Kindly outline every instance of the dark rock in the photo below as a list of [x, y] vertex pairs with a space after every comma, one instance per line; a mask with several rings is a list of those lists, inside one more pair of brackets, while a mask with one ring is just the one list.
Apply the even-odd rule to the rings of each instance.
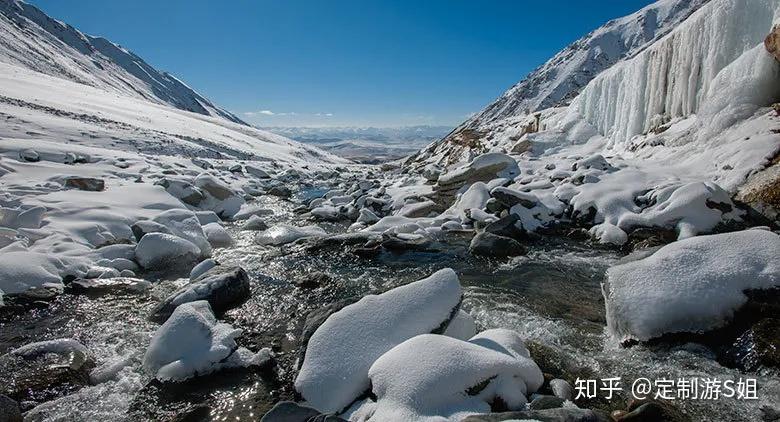
[[574, 396], [574, 391], [571, 385], [568, 381], [558, 378], [550, 381], [549, 384], [551, 390], [555, 396], [561, 398], [565, 400], [573, 400]]
[[95, 367], [94, 362], [87, 354], [80, 350], [70, 349], [47, 353], [30, 353], [22, 355], [17, 355], [10, 353], [0, 357], [0, 395], [4, 395], [19, 402], [30, 402], [40, 403], [70, 394], [85, 386], [89, 385], [89, 372]]
[[[172, 294], [152, 309], [149, 319], [154, 322], [163, 323], [170, 317], [176, 307], [184, 303], [200, 300], [207, 300], [215, 313], [221, 313], [238, 306], [248, 299], [251, 293], [250, 288], [249, 278], [245, 270], [237, 266], [221, 266], [216, 266]], [[187, 300], [176, 304], [177, 298], [187, 293]]]
[[40, 161], [40, 157], [38, 153], [35, 151], [31, 149], [26, 149], [19, 152], [19, 156], [21, 160], [29, 162], [36, 162]]
[[498, 213], [505, 209], [505, 206], [499, 201], [495, 198], [491, 198], [487, 201], [485, 206], [487, 211], [491, 213]]
[[540, 395], [534, 398], [530, 404], [530, 410], [538, 410], [553, 409], [562, 407], [565, 400], [561, 398], [554, 396], [544, 395]]
[[135, 223], [130, 227], [136, 239], [136, 241], [140, 241], [142, 237], [146, 234], [151, 233], [158, 233], [173, 234], [167, 227], [159, 223], [153, 221], [147, 220], [140, 220]]
[[618, 419], [619, 422], [655, 422], [659, 421], [670, 422], [686, 422], [691, 420], [678, 409], [667, 402], [646, 399], [644, 400], [630, 400], [627, 410], [629, 412]]
[[516, 420], [536, 420], [542, 422], [604, 422], [609, 421], [605, 417], [589, 409], [580, 409], [558, 408], [556, 409], [518, 411], [477, 415], [473, 415], [463, 419], [463, 422], [494, 422]]
[[432, 241], [428, 238], [423, 236], [406, 236], [401, 234], [399, 235], [384, 235], [381, 245], [388, 250], [397, 252], [430, 250], [429, 247]]
[[376, 257], [381, 253], [382, 249], [381, 245], [377, 244], [378, 245], [365, 246], [354, 250], [353, 253], [359, 257], [367, 259]]
[[772, 318], [765, 318], [754, 325], [748, 330], [739, 336], [727, 353], [727, 355], [734, 364], [743, 371], [756, 371], [763, 367], [771, 367], [780, 368], [780, 349], [777, 348], [780, 343], [780, 319]]
[[194, 206], [198, 206], [205, 198], [205, 197], [201, 190], [190, 183], [184, 181], [171, 178], [164, 178], [154, 183], [164, 187], [166, 191], [186, 204]]
[[326, 415], [320, 414], [317, 410], [289, 401], [284, 401], [278, 403], [267, 413], [261, 418], [260, 422], [347, 422], [342, 419], [333, 415]]
[[23, 420], [19, 403], [7, 396], [0, 394], [0, 422], [22, 422]]
[[469, 252], [475, 255], [498, 257], [506, 257], [523, 255], [527, 253], [526, 248], [514, 239], [507, 237], [497, 235], [487, 232], [477, 233], [472, 240], [469, 247]]
[[331, 277], [325, 273], [319, 272], [315, 272], [313, 273], [304, 275], [301, 279], [295, 279], [293, 282], [297, 287], [307, 289], [311, 289], [319, 287], [332, 281]]
[[534, 195], [518, 191], [503, 187], [495, 187], [490, 193], [491, 197], [497, 200], [507, 208], [510, 208], [518, 204], [526, 208], [532, 208], [538, 203]]
[[274, 186], [267, 190], [267, 195], [275, 196], [286, 199], [291, 197], [292, 193], [290, 189], [284, 186]]
[[628, 241], [625, 246], [632, 250], [636, 250], [661, 246], [673, 242], [677, 239], [677, 234], [675, 230], [659, 228], [638, 228], [628, 233]]
[[85, 191], [103, 191], [105, 188], [105, 183], [102, 179], [82, 177], [70, 177], [65, 180], [64, 186], [67, 188], [73, 188]]
[[504, 217], [503, 217], [496, 221], [489, 224], [484, 228], [484, 232], [490, 233], [499, 236], [507, 237], [516, 239], [523, 238], [526, 233], [522, 226], [519, 218], [514, 214], [510, 214]]

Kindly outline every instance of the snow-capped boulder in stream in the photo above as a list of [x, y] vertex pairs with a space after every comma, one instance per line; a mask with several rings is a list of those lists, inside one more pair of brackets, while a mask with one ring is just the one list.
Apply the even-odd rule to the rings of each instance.
[[218, 323], [207, 301], [196, 301], [179, 306], [165, 323], [155, 333], [143, 359], [143, 368], [156, 378], [163, 381], [182, 381], [189, 378], [214, 372], [226, 368], [267, 365], [271, 358], [270, 349], [262, 349], [257, 354], [236, 345], [236, 338], [241, 335], [242, 330], [233, 328], [230, 324]]
[[459, 420], [468, 415], [490, 412], [491, 403], [500, 402], [510, 410], [521, 409], [528, 402], [527, 395], [537, 390], [544, 383], [543, 373], [530, 357], [517, 333], [507, 330], [493, 330], [480, 334], [468, 342], [444, 336], [430, 334], [417, 336], [398, 345], [386, 353], [373, 364], [369, 371], [373, 392], [377, 399], [376, 403], [368, 402], [361, 411], [372, 415], [370, 421], [425, 420], [429, 418], [445, 418], [449, 420]]
[[602, 286], [605, 301], [608, 331], [619, 341], [634, 340], [646, 341], [668, 333], [709, 331], [725, 325], [736, 310], [749, 300], [742, 291], [750, 289], [768, 289], [780, 286], [780, 236], [768, 230], [751, 229], [738, 232], [688, 238], [666, 245], [648, 257], [612, 267], [607, 272], [607, 280]]
[[177, 307], [185, 303], [203, 300], [208, 301], [211, 307], [215, 312], [220, 313], [237, 306], [244, 302], [250, 295], [250, 287], [249, 278], [245, 270], [237, 266], [224, 266], [216, 265], [169, 296], [153, 308], [150, 317], [151, 321], [163, 322], [172, 314]]
[[331, 315], [316, 331], [309, 340], [301, 369], [295, 381], [295, 388], [310, 404], [322, 412], [337, 412], [347, 407], [370, 387], [369, 368], [381, 355], [402, 342], [417, 335], [434, 332], [441, 334], [458, 310], [462, 295], [461, 287], [457, 276], [452, 269], [443, 269], [424, 279], [399, 287], [378, 295], [369, 295]]
[[200, 250], [196, 245], [189, 241], [173, 235], [161, 233], [151, 233], [144, 236], [139, 242], [135, 249], [135, 259], [144, 269], [151, 270], [163, 270], [182, 269], [190, 265], [195, 263], [200, 255]]

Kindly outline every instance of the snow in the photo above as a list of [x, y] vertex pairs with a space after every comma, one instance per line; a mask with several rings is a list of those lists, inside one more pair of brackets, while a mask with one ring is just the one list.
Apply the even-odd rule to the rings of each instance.
[[207, 301], [197, 301], [178, 306], [170, 317], [155, 333], [143, 358], [143, 368], [156, 378], [165, 381], [182, 381], [189, 378], [214, 372], [224, 368], [241, 367], [261, 364], [271, 357], [268, 349], [264, 349], [255, 354], [235, 344], [242, 331], [227, 324], [217, 322]]
[[144, 269], [159, 270], [169, 269], [187, 263], [195, 262], [200, 255], [200, 250], [196, 245], [189, 241], [173, 235], [161, 233], [151, 233], [145, 235], [139, 242], [135, 251], [135, 259]]
[[316, 331], [309, 340], [304, 360], [295, 382], [295, 388], [309, 404], [322, 412], [336, 412], [346, 408], [369, 387], [368, 371], [376, 359], [398, 344], [419, 334], [430, 333], [446, 324], [460, 303], [462, 292], [457, 276], [452, 269], [443, 269], [424, 279], [399, 287], [378, 295], [369, 295], [331, 315]]
[[648, 257], [612, 267], [607, 272], [607, 281], [601, 286], [605, 298], [608, 330], [618, 341], [633, 339], [644, 341], [669, 333], [682, 332], [700, 332], [715, 329], [725, 324], [735, 311], [746, 302], [747, 298], [742, 292], [747, 289], [765, 289], [780, 286], [780, 261], [777, 256], [780, 249], [780, 236], [764, 229], [753, 229], [737, 232], [688, 238], [666, 245]]
[[86, 347], [75, 339], [67, 338], [61, 338], [59, 339], [49, 340], [27, 344], [12, 350], [11, 354], [27, 359], [31, 359], [49, 353], [60, 354], [69, 353], [75, 351], [87, 355], [88, 351]]
[[256, 238], [256, 242], [261, 245], [269, 245], [278, 246], [294, 242], [301, 239], [308, 238], [314, 238], [326, 236], [327, 234], [323, 229], [317, 226], [304, 226], [300, 227], [287, 225], [276, 225], [268, 229], [257, 234]]
[[[773, 0], [716, 0], [705, 5], [663, 38], [631, 59], [620, 63], [605, 71], [588, 84], [577, 99], [575, 108], [601, 133], [613, 138], [618, 143], [624, 142], [634, 135], [645, 133], [651, 129], [657, 115], [666, 120], [697, 114], [704, 99], [710, 100], [710, 108], [723, 109], [713, 104], [753, 104], [754, 108], [740, 118], [748, 117], [757, 107], [769, 105], [767, 101], [777, 97], [780, 92], [776, 84], [768, 84], [763, 81], [774, 79], [778, 74], [778, 66], [765, 51], [750, 51], [759, 45], [772, 27], [779, 4]], [[711, 85], [721, 71], [732, 63], [737, 64], [720, 77], [717, 85]], [[747, 86], [737, 85], [730, 89], [723, 89], [728, 83], [747, 82]], [[744, 53], [751, 57], [746, 60], [739, 60]], [[736, 99], [733, 95], [736, 90], [739, 95]], [[763, 58], [756, 57], [758, 52]]]
[[462, 340], [468, 340], [476, 334], [476, 323], [473, 317], [469, 314], [461, 309], [450, 322], [443, 334], [447, 336]]
[[7, 295], [22, 293], [31, 288], [53, 288], [61, 290], [63, 286], [60, 275], [62, 263], [54, 257], [38, 253], [23, 251], [0, 251], [0, 292]]
[[[530, 359], [513, 352], [510, 348], [501, 348], [500, 352], [491, 347], [484, 347], [485, 341], [492, 335], [488, 334], [469, 342], [438, 335], [419, 335], [400, 344], [383, 355], [370, 368], [369, 375], [377, 401], [370, 420], [375, 422], [402, 420], [430, 421], [459, 420], [470, 414], [490, 413], [490, 402], [500, 398], [510, 411], [520, 409], [528, 402], [526, 395], [537, 390], [543, 384], [543, 376], [537, 365]], [[501, 333], [508, 338], [501, 338], [513, 344], [522, 343], [517, 334]]]

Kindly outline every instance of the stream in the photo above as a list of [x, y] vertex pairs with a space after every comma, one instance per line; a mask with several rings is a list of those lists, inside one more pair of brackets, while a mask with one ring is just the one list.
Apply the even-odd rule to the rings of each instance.
[[[227, 312], [221, 319], [245, 331], [238, 343], [254, 351], [270, 346], [276, 355], [277, 367], [273, 372], [224, 371], [179, 384], [163, 384], [152, 380], [141, 370], [141, 358], [157, 325], [145, 319], [152, 306], [189, 280], [185, 278], [158, 281], [148, 292], [93, 295], [62, 294], [47, 306], [0, 318], [0, 353], [30, 342], [63, 337], [74, 337], [87, 346], [98, 365], [108, 362], [122, 362], [116, 378], [49, 402], [28, 413], [25, 420], [257, 420], [279, 400], [296, 399], [291, 387], [300, 346], [300, 335], [307, 313], [340, 300], [383, 291], [426, 277], [439, 268], [452, 267], [458, 274], [465, 291], [463, 308], [475, 318], [479, 329], [501, 327], [517, 330], [528, 342], [532, 355], [542, 369], [556, 376], [594, 378], [621, 377], [624, 385], [639, 377], [652, 379], [694, 377], [737, 379], [748, 376], [758, 378], [759, 400], [738, 400], [734, 399], [677, 401], [675, 405], [695, 420], [759, 420], [762, 405], [777, 405], [780, 383], [777, 373], [746, 374], [719, 365], [705, 347], [694, 344], [621, 348], [605, 334], [604, 305], [600, 287], [606, 269], [622, 257], [621, 253], [562, 238], [550, 237], [528, 244], [529, 255], [505, 260], [493, 260], [471, 256], [468, 251], [469, 234], [450, 234], [435, 251], [398, 253], [384, 252], [372, 259], [361, 258], [342, 248], [310, 252], [304, 245], [260, 246], [254, 243], [255, 232], [239, 230], [240, 223], [225, 224], [235, 241], [235, 247], [215, 250], [214, 257], [222, 263], [238, 264], [247, 270], [252, 281], [252, 297], [240, 307]], [[267, 223], [304, 224], [293, 211], [304, 199], [322, 194], [323, 186], [299, 192], [290, 202], [273, 197], [261, 197], [257, 201], [276, 212]], [[298, 287], [290, 281], [304, 279], [314, 273], [326, 273], [331, 280], [311, 289]], [[342, 232], [347, 228], [339, 224], [320, 224], [330, 233]], [[592, 405], [609, 410], [620, 406], [594, 399]]]

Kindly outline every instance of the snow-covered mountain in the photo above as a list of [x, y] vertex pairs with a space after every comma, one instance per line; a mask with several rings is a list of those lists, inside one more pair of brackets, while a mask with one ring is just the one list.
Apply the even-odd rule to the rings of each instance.
[[157, 70], [132, 52], [104, 38], [87, 35], [73, 27], [50, 17], [34, 6], [19, 0], [0, 0], [0, 62], [10, 64], [109, 91], [209, 116], [217, 116], [239, 123], [245, 123], [233, 114], [220, 108], [169, 73]]
[[597, 75], [622, 60], [632, 57], [668, 33], [709, 0], [661, 0], [627, 16], [610, 21], [569, 45], [504, 93], [500, 97], [463, 123], [446, 138], [445, 142], [451, 141], [464, 131], [477, 129], [503, 119], [522, 116], [539, 110], [568, 104]]

